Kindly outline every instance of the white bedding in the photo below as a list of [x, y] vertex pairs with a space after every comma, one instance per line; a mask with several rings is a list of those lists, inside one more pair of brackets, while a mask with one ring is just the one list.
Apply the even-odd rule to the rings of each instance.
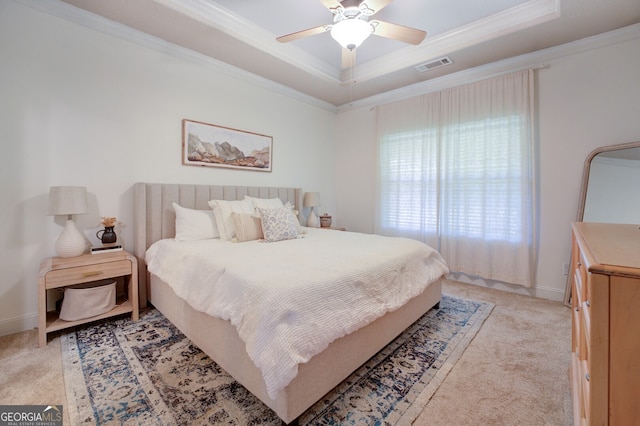
[[197, 310], [230, 321], [237, 329], [240, 337], [246, 344], [247, 353], [262, 373], [271, 399], [297, 375], [298, 366], [323, 350], [333, 341], [362, 327], [388, 312], [395, 310], [420, 293], [431, 283], [448, 271], [446, 263], [437, 251], [415, 240], [310, 228], [302, 238], [271, 243], [256, 241], [234, 243], [217, 239], [190, 241], [161, 240], [153, 244], [146, 253], [147, 270], [169, 284], [176, 294]]

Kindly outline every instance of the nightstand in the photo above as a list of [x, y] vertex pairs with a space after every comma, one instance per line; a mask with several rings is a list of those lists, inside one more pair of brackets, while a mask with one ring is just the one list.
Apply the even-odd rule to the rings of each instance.
[[318, 229], [326, 229], [342, 231], [346, 231], [346, 227], [321, 227]]
[[[95, 254], [84, 254], [80, 256], [69, 258], [52, 257], [44, 260], [40, 266], [38, 289], [38, 346], [42, 347], [46, 346], [48, 333], [72, 327], [101, 319], [123, 314], [130, 313], [133, 321], [137, 321], [139, 317], [138, 296], [138, 283], [137, 258], [125, 251], [109, 253]], [[125, 277], [126, 300], [117, 300], [116, 305], [112, 310], [103, 314], [76, 321], [66, 321], [59, 319], [57, 311], [47, 312], [47, 290], [100, 280], [120, 277]]]

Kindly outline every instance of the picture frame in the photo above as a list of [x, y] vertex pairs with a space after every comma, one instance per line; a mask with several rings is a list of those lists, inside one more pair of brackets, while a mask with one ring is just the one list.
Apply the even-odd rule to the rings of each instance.
[[186, 119], [182, 119], [182, 164], [187, 166], [216, 167], [267, 172], [272, 172], [272, 159], [273, 137], [265, 135], [212, 124]]

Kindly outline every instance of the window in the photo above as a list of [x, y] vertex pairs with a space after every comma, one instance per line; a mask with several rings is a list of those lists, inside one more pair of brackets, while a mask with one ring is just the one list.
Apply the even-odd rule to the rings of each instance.
[[531, 285], [534, 247], [533, 235], [534, 185], [532, 161], [530, 106], [531, 102], [529, 72], [525, 71], [433, 94], [424, 95], [420, 101], [412, 100], [380, 107], [378, 111], [379, 157], [379, 171], [377, 231], [383, 234], [403, 236], [419, 239], [440, 250], [452, 271], [524, 285]]
[[443, 207], [443, 232], [448, 232], [455, 236], [461, 236], [491, 240], [501, 240], [517, 243], [521, 242], [523, 235], [521, 231], [526, 222], [523, 218], [523, 204], [528, 194], [523, 192], [530, 184], [527, 164], [523, 164], [522, 148], [523, 144], [519, 137], [521, 132], [513, 131], [527, 125], [521, 117], [512, 116], [485, 120], [481, 122], [461, 123], [457, 135], [445, 128], [444, 134], [452, 140], [444, 150], [443, 193], [447, 201]]
[[380, 163], [384, 165], [381, 169], [381, 190], [380, 211], [382, 227], [386, 229], [395, 229], [406, 232], [427, 232], [435, 235], [437, 231], [438, 203], [437, 195], [438, 181], [437, 168], [436, 131], [433, 130], [425, 134], [407, 133], [390, 135], [382, 141], [380, 149]]

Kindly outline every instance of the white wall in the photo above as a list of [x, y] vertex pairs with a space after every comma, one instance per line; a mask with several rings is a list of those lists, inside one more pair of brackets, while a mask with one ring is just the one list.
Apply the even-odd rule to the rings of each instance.
[[[45, 257], [54, 255], [54, 241], [63, 228], [46, 214], [47, 194], [52, 185], [86, 185], [92, 203], [91, 214], [77, 218], [88, 239], [95, 244], [100, 216], [116, 216], [121, 223], [116, 230], [125, 247], [132, 246], [132, 186], [136, 181], [303, 187], [303, 191], [320, 191], [323, 210], [335, 215], [334, 145], [335, 135], [335, 113], [331, 109], [302, 101], [275, 86], [246, 77], [243, 73], [195, 56], [190, 57], [176, 48], [159, 43], [163, 51], [154, 49], [76, 24], [29, 6], [37, 1], [0, 1], [0, 138], [1, 144], [0, 179], [0, 335], [35, 327], [37, 323], [37, 285], [39, 265]], [[181, 122], [183, 118], [201, 121], [273, 136], [273, 173], [183, 166], [181, 162]]]
[[[563, 47], [560, 58], [556, 48], [531, 58], [532, 66], [542, 57], [552, 58], [544, 62], [549, 67], [537, 70], [537, 109], [539, 128], [538, 138], [539, 244], [539, 258], [535, 288], [528, 290], [518, 286], [508, 286], [497, 283], [478, 283], [521, 293], [527, 293], [555, 300], [563, 300], [566, 280], [562, 267], [570, 258], [570, 223], [575, 220], [584, 160], [591, 151], [600, 146], [640, 140], [640, 33], [636, 25], [632, 37], [598, 37], [592, 41], [575, 43], [575, 53], [566, 54], [571, 48]], [[338, 213], [343, 227], [363, 232], [373, 232], [374, 226], [373, 214], [375, 206], [372, 189], [375, 178], [375, 105], [368, 105], [339, 113], [337, 127], [339, 153], [349, 153], [338, 157], [336, 167]], [[512, 62], [520, 66], [529, 59]], [[421, 91], [433, 91], [426, 84]], [[385, 102], [392, 100], [387, 95]], [[353, 163], [357, 157], [357, 168]]]

